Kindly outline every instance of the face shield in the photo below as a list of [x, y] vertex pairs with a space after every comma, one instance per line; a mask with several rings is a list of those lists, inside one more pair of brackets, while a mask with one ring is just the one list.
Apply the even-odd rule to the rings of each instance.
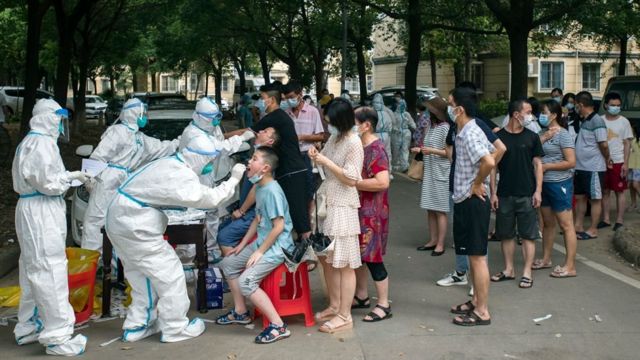
[[55, 115], [60, 117], [59, 128], [58, 126], [59, 135], [58, 140], [62, 143], [70, 143], [69, 115], [68, 109], [62, 108], [55, 111]]

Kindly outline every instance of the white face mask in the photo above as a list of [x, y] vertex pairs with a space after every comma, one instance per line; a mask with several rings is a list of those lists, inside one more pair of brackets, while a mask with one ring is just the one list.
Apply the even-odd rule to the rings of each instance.
[[330, 124], [328, 126], [328, 130], [331, 136], [332, 135], [337, 135], [339, 134], [339, 130], [334, 126]]
[[526, 115], [525, 115], [523, 120], [521, 123], [522, 126], [525, 127], [529, 126], [533, 121], [534, 120], [534, 116], [532, 114], [528, 114]]

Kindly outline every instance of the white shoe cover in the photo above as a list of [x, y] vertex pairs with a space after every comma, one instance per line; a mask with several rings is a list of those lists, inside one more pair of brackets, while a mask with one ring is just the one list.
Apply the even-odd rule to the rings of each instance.
[[50, 355], [75, 356], [80, 355], [84, 353], [87, 341], [87, 337], [81, 334], [79, 334], [64, 343], [56, 345], [52, 344], [46, 346], [46, 353]]
[[16, 338], [16, 341], [19, 346], [30, 344], [37, 342], [40, 334], [39, 332], [33, 332], [33, 333]]
[[176, 334], [163, 334], [161, 338], [161, 342], [169, 343], [182, 341], [194, 338], [200, 336], [205, 330], [205, 325], [203, 320], [196, 317], [190, 321], [188, 325], [180, 332]]
[[134, 328], [135, 329], [125, 329], [122, 338], [122, 342], [133, 342], [141, 340], [145, 338], [153, 335], [159, 332], [159, 329], [156, 321], [151, 326]]

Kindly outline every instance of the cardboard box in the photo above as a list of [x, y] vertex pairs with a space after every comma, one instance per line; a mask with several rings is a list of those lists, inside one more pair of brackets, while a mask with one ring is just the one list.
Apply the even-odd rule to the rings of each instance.
[[216, 267], [210, 267], [205, 270], [205, 289], [206, 305], [207, 309], [221, 309], [223, 306], [223, 280], [221, 271]]

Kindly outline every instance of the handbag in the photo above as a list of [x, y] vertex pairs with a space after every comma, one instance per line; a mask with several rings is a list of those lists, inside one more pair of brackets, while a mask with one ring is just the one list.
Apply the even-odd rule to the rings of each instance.
[[411, 161], [407, 174], [410, 178], [417, 180], [422, 180], [423, 178], [424, 165], [423, 161], [417, 160], [414, 157]]

